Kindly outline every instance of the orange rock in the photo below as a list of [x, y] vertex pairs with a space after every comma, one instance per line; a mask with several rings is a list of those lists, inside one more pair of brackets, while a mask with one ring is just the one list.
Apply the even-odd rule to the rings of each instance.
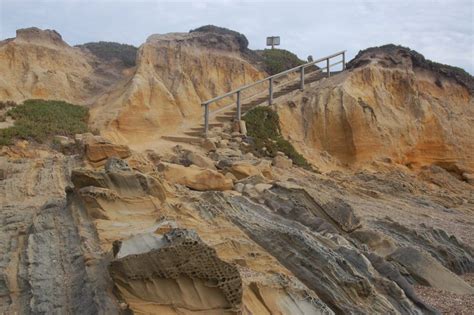
[[123, 145], [114, 144], [105, 142], [92, 142], [85, 145], [86, 158], [96, 166], [104, 164], [106, 160], [110, 157], [118, 157], [123, 159], [129, 157], [131, 154], [130, 150], [127, 146]]

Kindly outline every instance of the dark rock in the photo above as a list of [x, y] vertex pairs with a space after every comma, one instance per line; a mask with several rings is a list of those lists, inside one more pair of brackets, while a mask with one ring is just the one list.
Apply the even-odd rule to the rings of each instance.
[[459, 241], [455, 236], [449, 235], [443, 230], [426, 226], [422, 224], [415, 230], [400, 224], [388, 218], [375, 221], [374, 224], [380, 231], [389, 236], [401, 247], [407, 247], [414, 246], [427, 252], [442, 264], [443, 266], [457, 274], [462, 274], [474, 271], [474, 251], [472, 247]]
[[387, 258], [403, 266], [408, 271], [412, 279], [417, 283], [423, 285], [432, 286], [439, 289], [459, 294], [474, 294], [474, 289], [455, 274], [447, 269], [431, 256], [413, 247], [403, 247], [398, 249]]
[[[340, 314], [393, 313], [416, 314], [428, 309], [408, 297], [396, 283], [380, 275], [371, 268], [370, 262], [365, 258], [363, 253], [354, 247], [350, 248], [350, 243], [341, 236], [333, 233], [330, 239], [292, 219], [288, 219], [265, 206], [254, 203], [242, 196], [229, 197], [219, 193], [204, 193], [198, 206], [215, 214], [224, 215], [230, 219], [255, 241], [275, 257], [310, 289], [317, 293], [320, 299], [335, 312]], [[282, 207], [281, 214], [285, 211]]]

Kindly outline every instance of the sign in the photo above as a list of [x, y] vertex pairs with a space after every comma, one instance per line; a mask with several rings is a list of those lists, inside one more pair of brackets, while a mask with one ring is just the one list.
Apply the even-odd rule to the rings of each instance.
[[280, 37], [278, 36], [269, 36], [271, 37], [267, 37], [266, 43], [267, 41], [267, 46], [271, 46], [273, 50], [275, 45], [276, 46], [280, 45]]

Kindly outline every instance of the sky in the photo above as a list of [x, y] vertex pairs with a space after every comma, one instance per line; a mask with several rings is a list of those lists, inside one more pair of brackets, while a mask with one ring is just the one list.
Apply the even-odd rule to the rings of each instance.
[[232, 29], [246, 35], [252, 49], [265, 49], [266, 36], [281, 36], [281, 48], [290, 50], [304, 60], [311, 54], [315, 59], [346, 49], [349, 60], [360, 50], [389, 43], [399, 44], [418, 51], [431, 60], [460, 67], [474, 75], [474, 0], [445, 0], [441, 1], [423, 0], [402, 0], [354, 1], [344, 0], [322, 1], [248, 1], [226, 0], [216, 1], [106, 0], [33, 0], [0, 0], [0, 39], [15, 37], [16, 29], [34, 26], [44, 29], [54, 29], [60, 33], [65, 41], [71, 45], [101, 40], [132, 44], [139, 47], [149, 35], [158, 33], [185, 32], [203, 25], [211, 24]]

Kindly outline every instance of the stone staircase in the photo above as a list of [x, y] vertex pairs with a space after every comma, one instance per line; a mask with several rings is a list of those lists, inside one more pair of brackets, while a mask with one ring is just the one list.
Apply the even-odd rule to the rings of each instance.
[[[197, 145], [202, 144], [205, 138], [205, 123], [200, 123], [183, 130], [180, 135], [170, 135], [162, 136], [162, 139], [175, 142], [187, 143]], [[208, 117], [208, 130], [212, 131], [213, 128], [220, 127], [224, 127], [225, 124], [238, 119], [237, 107], [235, 102], [214, 111]], [[304, 84], [310, 84], [318, 81], [324, 78], [338, 74], [343, 71], [337, 71], [323, 72], [324, 69], [330, 69], [329, 60], [326, 68], [313, 67], [317, 61], [303, 65], [303, 67], [313, 66], [306, 73], [302, 70], [302, 75], [304, 79]], [[275, 89], [272, 93], [274, 101], [283, 96], [301, 89], [302, 86], [301, 81], [301, 75], [299, 78], [284, 82], [275, 82]], [[241, 101], [240, 107], [241, 111], [241, 116], [250, 110], [255, 107], [269, 104], [269, 92], [262, 91]], [[278, 74], [272, 77], [282, 76], [293, 71], [299, 67]], [[345, 70], [345, 61], [343, 56], [342, 65]], [[335, 56], [344, 52], [332, 55]], [[327, 61], [332, 56], [328, 56]]]

